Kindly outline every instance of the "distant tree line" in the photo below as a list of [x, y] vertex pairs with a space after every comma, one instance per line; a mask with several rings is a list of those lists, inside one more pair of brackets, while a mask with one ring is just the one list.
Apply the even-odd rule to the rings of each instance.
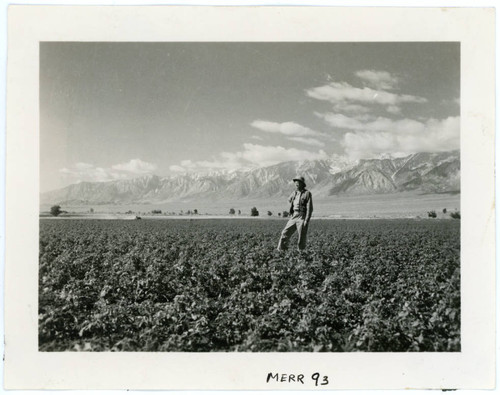
[[51, 207], [50, 211], [51, 215], [56, 216], [60, 215], [62, 213], [61, 206], [59, 205], [55, 205]]
[[[460, 211], [457, 210], [450, 212], [445, 208], [441, 211], [444, 215], [449, 214], [449, 216], [453, 219], [461, 219], [461, 216]], [[437, 214], [435, 210], [432, 210], [427, 212], [429, 218], [437, 218], [438, 215]]]

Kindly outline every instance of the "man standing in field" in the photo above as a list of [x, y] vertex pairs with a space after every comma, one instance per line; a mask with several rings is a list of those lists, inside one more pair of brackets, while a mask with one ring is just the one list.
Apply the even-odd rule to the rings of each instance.
[[289, 239], [297, 229], [298, 235], [298, 249], [301, 251], [305, 249], [306, 245], [306, 237], [309, 223], [313, 210], [312, 196], [311, 192], [305, 189], [306, 186], [304, 177], [298, 177], [293, 179], [296, 189], [290, 196], [288, 200], [290, 204], [290, 213], [291, 217], [282, 231], [277, 250], [282, 251], [287, 250]]

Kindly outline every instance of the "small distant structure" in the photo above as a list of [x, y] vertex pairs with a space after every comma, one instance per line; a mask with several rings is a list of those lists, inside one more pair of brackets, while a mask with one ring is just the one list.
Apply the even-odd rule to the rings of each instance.
[[139, 216], [135, 216], [135, 220], [140, 220], [143, 219]]

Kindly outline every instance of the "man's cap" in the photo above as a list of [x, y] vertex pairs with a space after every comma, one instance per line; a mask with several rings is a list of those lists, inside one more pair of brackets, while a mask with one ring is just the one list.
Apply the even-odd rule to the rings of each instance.
[[305, 180], [303, 176], [298, 176], [294, 178], [293, 181], [297, 181], [301, 182], [304, 186], [305, 187], [306, 185]]

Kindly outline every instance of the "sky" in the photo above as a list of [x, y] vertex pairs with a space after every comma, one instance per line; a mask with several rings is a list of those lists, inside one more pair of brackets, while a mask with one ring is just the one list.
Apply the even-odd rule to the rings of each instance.
[[416, 152], [436, 152], [460, 149], [460, 48], [458, 43], [310, 43], [186, 43], [140, 43], [42, 42], [40, 46], [40, 171], [41, 193], [81, 181], [104, 181], [132, 178], [148, 174], [164, 176], [193, 172], [204, 173], [213, 171], [245, 169], [293, 160], [337, 158], [343, 162], [386, 155], [403, 156]]

